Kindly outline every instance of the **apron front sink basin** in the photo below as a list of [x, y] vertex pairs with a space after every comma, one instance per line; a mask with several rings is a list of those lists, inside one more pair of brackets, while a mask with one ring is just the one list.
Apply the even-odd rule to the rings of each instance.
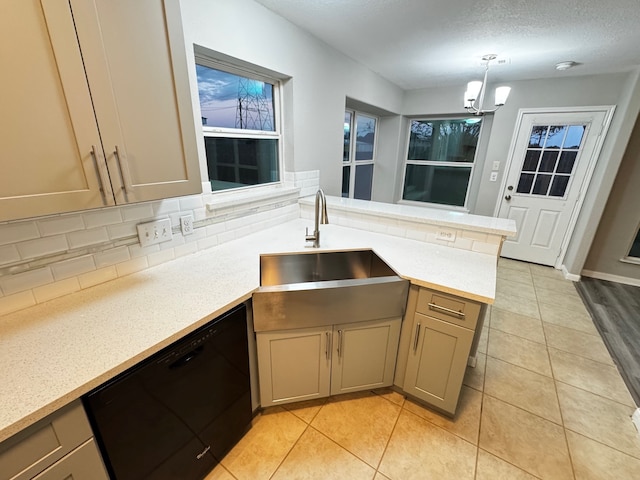
[[278, 330], [340, 324], [403, 316], [410, 282], [401, 278], [372, 250], [352, 250], [348, 251], [260, 255], [260, 287], [253, 295], [254, 331]]

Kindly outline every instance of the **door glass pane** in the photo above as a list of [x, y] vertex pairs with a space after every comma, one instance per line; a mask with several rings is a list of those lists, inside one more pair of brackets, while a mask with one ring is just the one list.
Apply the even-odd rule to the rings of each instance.
[[533, 127], [530, 138], [529, 145], [530, 148], [542, 148], [545, 141], [548, 128], [547, 126], [542, 126], [538, 125]]
[[537, 175], [534, 185], [532, 193], [538, 195], [546, 195], [548, 190], [549, 185], [552, 177], [552, 175]]
[[350, 147], [351, 129], [351, 122], [352, 112], [345, 112], [344, 125], [344, 139], [343, 158], [343, 162], [348, 162], [349, 160]]
[[563, 149], [579, 149], [581, 145], [582, 139], [587, 125], [574, 125], [569, 127], [566, 138], [563, 145]]
[[349, 196], [350, 173], [350, 166], [344, 166], [343, 168], [342, 183], [342, 197], [348, 198]]
[[354, 199], [371, 200], [373, 168], [374, 164], [356, 165], [355, 180]]
[[432, 165], [423, 165], [407, 164], [403, 194], [403, 199], [408, 200], [449, 205], [458, 206], [464, 206], [467, 188], [471, 172], [471, 167], [444, 167]]
[[434, 120], [435, 121], [417, 120], [412, 121], [409, 141], [408, 160], [420, 160], [444, 162], [458, 162], [473, 163], [480, 132], [481, 121], [475, 118], [468, 119]]
[[545, 148], [559, 148], [562, 146], [564, 138], [567, 128], [566, 126], [550, 126], [549, 129], [547, 139], [545, 143]]
[[560, 156], [560, 159], [558, 164], [557, 173], [566, 173], [571, 174], [575, 161], [578, 152], [574, 151], [563, 151]]
[[525, 154], [525, 159], [523, 164], [522, 171], [530, 171], [535, 172], [537, 169], [540, 156], [541, 152], [540, 150], [534, 150], [528, 149]]
[[535, 175], [533, 174], [521, 173], [519, 181], [516, 191], [518, 193], [526, 193], [526, 194], [530, 193], [533, 182]]
[[360, 114], [356, 114], [356, 153], [355, 160], [372, 160], [374, 147], [376, 123], [377, 119]]
[[549, 196], [563, 197], [566, 191], [569, 181], [570, 177], [563, 175], [556, 175], [553, 180], [550, 191], [549, 192]]
[[543, 151], [542, 158], [539, 169], [538, 171], [543, 172], [553, 172], [555, 168], [556, 160], [557, 160], [559, 151]]

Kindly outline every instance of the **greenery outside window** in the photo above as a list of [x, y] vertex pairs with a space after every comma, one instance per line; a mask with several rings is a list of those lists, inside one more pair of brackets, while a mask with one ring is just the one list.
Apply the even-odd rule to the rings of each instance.
[[342, 183], [342, 197], [367, 200], [371, 200], [374, 164], [377, 118], [350, 110], [345, 111], [344, 130], [343, 168]]
[[482, 119], [477, 117], [451, 119], [417, 119], [411, 121], [402, 197], [403, 201], [428, 203], [460, 207], [466, 207], [468, 193], [480, 134]]
[[280, 182], [280, 140], [278, 101], [280, 86], [277, 80], [267, 78], [257, 74], [240, 71], [225, 66], [223, 71], [214, 61], [196, 56], [196, 72], [209, 179], [213, 191], [217, 191]]

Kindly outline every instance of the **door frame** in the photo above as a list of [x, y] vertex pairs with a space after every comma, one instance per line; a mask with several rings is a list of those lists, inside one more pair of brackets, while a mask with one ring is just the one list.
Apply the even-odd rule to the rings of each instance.
[[[577, 113], [595, 111], [604, 113], [605, 117], [594, 146], [593, 154], [588, 160], [588, 166], [582, 182], [577, 200], [573, 208], [567, 229], [562, 240], [560, 253], [555, 262], [554, 268], [560, 268], [563, 264], [566, 251], [573, 234], [580, 213], [598, 160], [616, 108], [616, 105], [600, 105], [600, 106], [536, 108], [520, 108], [518, 113], [500, 186], [493, 214], [494, 218], [498, 216], [507, 182], [509, 172], [514, 161], [516, 144], [522, 128], [524, 116], [531, 114], [556, 114]], [[598, 129], [597, 125], [591, 128]]]

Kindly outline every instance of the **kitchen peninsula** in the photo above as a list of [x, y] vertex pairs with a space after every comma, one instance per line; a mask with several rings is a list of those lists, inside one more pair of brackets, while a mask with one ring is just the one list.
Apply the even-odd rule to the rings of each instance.
[[[308, 219], [297, 219], [172, 261], [164, 264], [1, 317], [0, 334], [2, 339], [0, 389], [3, 407], [0, 413], [0, 442], [62, 407], [238, 304], [248, 300], [259, 283], [259, 254], [266, 253], [309, 251], [304, 239], [304, 230], [310, 224]], [[492, 303], [495, 295], [497, 255], [330, 224], [322, 226], [321, 251], [371, 248], [401, 276], [414, 284], [484, 303]], [[491, 227], [491, 234], [506, 236], [514, 234], [514, 228], [508, 220]], [[339, 217], [330, 204], [330, 219]], [[469, 231], [481, 229], [476, 224]]]

